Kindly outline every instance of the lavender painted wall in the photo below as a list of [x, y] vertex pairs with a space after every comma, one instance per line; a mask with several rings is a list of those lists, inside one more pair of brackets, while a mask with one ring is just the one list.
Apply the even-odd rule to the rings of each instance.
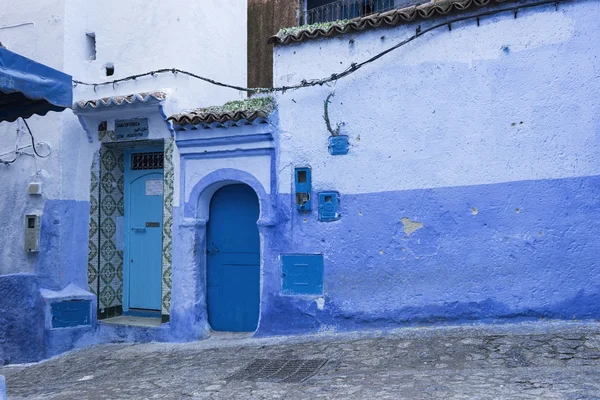
[[[330, 156], [327, 147], [328, 134], [323, 119], [323, 101], [334, 87], [322, 86], [278, 95], [279, 128], [277, 157], [279, 222], [272, 235], [272, 246], [266, 254], [260, 335], [456, 321], [492, 321], [528, 318], [590, 319], [600, 317], [599, 215], [600, 157], [597, 136], [600, 129], [597, 95], [600, 89], [597, 73], [600, 68], [599, 26], [600, 3], [586, 0], [569, 4], [524, 10], [481, 19], [480, 27], [472, 20], [430, 33], [337, 82], [329, 109], [332, 123], [345, 122], [342, 132], [350, 137], [351, 151], [345, 156]], [[413, 34], [417, 24], [406, 25], [275, 47], [275, 85], [288, 85], [305, 79], [327, 76], [368, 58]], [[323, 253], [325, 257], [324, 297], [280, 296], [279, 255], [287, 253]], [[305, 215], [295, 209], [292, 183], [294, 166], [312, 166], [313, 211]], [[317, 221], [316, 194], [329, 189], [340, 193], [342, 219], [327, 223]], [[424, 29], [440, 20], [420, 22]]]

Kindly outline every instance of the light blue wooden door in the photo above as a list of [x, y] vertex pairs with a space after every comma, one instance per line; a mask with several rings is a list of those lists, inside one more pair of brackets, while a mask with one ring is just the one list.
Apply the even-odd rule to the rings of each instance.
[[128, 308], [152, 310], [161, 310], [162, 233], [163, 197], [163, 177], [162, 164], [154, 164], [148, 163], [136, 166], [136, 154], [152, 154], [157, 153], [131, 153], [127, 155], [128, 159], [126, 173], [125, 208], [127, 243], [125, 265], [126, 280], [127, 288], [124, 292], [128, 297]]
[[256, 223], [259, 216], [259, 203], [255, 192], [247, 185], [236, 184], [223, 187], [214, 194], [210, 206], [210, 216], [207, 228], [207, 301], [209, 323], [214, 330], [223, 331], [247, 332], [256, 330], [258, 324], [260, 305], [260, 239]]

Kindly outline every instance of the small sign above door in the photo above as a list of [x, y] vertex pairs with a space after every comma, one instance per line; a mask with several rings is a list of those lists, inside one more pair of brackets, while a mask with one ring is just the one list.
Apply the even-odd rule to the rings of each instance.
[[149, 131], [147, 118], [138, 118], [140, 119], [117, 120], [115, 122], [115, 136], [117, 141], [135, 140], [135, 139], [148, 137]]
[[145, 195], [148, 196], [162, 196], [163, 194], [163, 180], [161, 179], [148, 179], [145, 183]]

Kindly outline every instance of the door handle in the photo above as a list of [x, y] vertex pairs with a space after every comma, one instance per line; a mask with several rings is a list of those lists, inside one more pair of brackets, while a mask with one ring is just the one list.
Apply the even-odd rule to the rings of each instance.
[[146, 230], [146, 228], [144, 227], [140, 228], [138, 227], [134, 227], [133, 226], [132, 231], [137, 232], [145, 232]]

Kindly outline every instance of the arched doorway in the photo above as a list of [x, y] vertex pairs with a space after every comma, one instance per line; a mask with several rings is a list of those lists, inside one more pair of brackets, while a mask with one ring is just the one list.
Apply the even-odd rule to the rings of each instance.
[[247, 332], [256, 330], [260, 311], [260, 238], [256, 223], [259, 217], [259, 204], [257, 195], [252, 188], [244, 184], [231, 184], [223, 187], [216, 191], [211, 199], [206, 240], [207, 266], [207, 295], [208, 321], [213, 330], [220, 331]]

